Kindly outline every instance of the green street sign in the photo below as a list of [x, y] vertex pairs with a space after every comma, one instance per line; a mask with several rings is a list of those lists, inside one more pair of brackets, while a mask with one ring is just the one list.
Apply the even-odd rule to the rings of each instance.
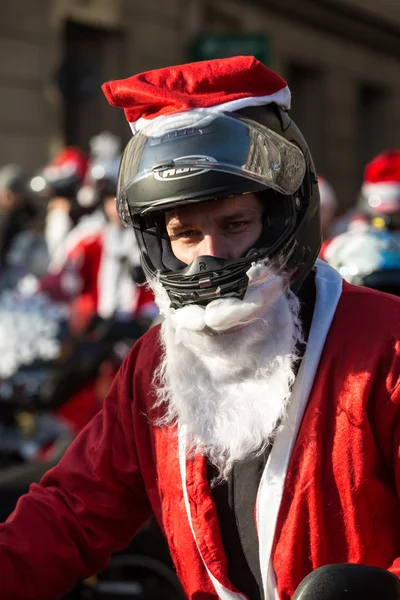
[[241, 55], [249, 55], [255, 57], [269, 67], [271, 62], [270, 41], [269, 36], [262, 34], [232, 34], [204, 33], [194, 40], [189, 49], [189, 60], [194, 61], [208, 60], [216, 58], [224, 58]]

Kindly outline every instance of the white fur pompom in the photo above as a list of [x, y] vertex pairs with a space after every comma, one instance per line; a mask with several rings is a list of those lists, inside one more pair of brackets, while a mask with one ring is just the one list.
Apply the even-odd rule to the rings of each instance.
[[202, 331], [205, 327], [205, 312], [204, 308], [197, 305], [191, 305], [179, 309], [178, 314], [171, 315], [171, 322], [176, 331], [178, 338], [180, 330], [185, 329], [192, 331]]

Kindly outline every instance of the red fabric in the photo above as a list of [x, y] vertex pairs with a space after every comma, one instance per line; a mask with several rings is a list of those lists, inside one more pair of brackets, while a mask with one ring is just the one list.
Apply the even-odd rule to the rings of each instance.
[[242, 98], [271, 95], [285, 88], [287, 83], [277, 74], [250, 55], [197, 62], [145, 72], [125, 79], [113, 81], [103, 84], [102, 89], [111, 105], [124, 108], [127, 120], [132, 123], [140, 118], [151, 119], [162, 115], [166, 115], [197, 108], [206, 108]]
[[400, 507], [399, 503], [400, 483], [400, 303], [399, 298], [344, 284], [344, 296], [336, 313], [291, 460], [277, 526], [273, 564], [277, 575], [280, 600], [288, 600], [305, 574], [325, 564], [339, 562], [361, 563], [387, 568], [400, 576]]
[[[44, 173], [48, 169], [60, 169], [60, 177], [63, 177], [62, 169], [67, 166], [73, 166], [73, 170], [76, 176], [79, 180], [83, 181], [89, 165], [89, 158], [79, 147], [71, 146], [61, 151], [49, 164], [44, 167]], [[53, 173], [51, 179], [57, 179]]]
[[156, 311], [156, 307], [155, 303], [154, 296], [151, 290], [148, 286], [138, 286], [138, 292], [137, 309], [138, 313], [145, 312], [149, 309], [154, 311]]
[[77, 393], [67, 402], [55, 411], [57, 415], [66, 420], [73, 429], [75, 434], [80, 432], [101, 408], [101, 401], [96, 392], [96, 382], [92, 382]]
[[376, 156], [365, 168], [364, 175], [364, 184], [372, 184], [385, 182], [400, 183], [400, 150], [394, 149], [388, 149]]
[[97, 307], [98, 301], [98, 276], [102, 253], [102, 233], [86, 238], [80, 241], [69, 254], [68, 263], [75, 265], [82, 283], [81, 295], [87, 295], [91, 297], [93, 301], [93, 305]]
[[327, 239], [329, 240], [324, 240], [321, 245], [320, 253], [319, 254], [319, 258], [323, 260], [327, 260], [325, 258], [325, 252], [331, 241], [331, 239]]
[[[82, 284], [82, 286], [79, 297], [74, 305], [74, 313], [79, 321], [82, 318], [85, 322], [96, 313], [98, 307], [100, 287], [99, 282], [99, 275], [103, 250], [103, 231], [80, 241], [70, 253], [68, 260], [69, 266], [74, 265], [77, 274]], [[142, 311], [145, 312], [155, 306], [154, 297], [151, 291], [148, 287], [138, 286], [132, 294], [132, 313], [140, 315]]]
[[[55, 300], [65, 301], [69, 301], [77, 295], [82, 298], [82, 304], [85, 308], [85, 312], [92, 312], [96, 309], [98, 301], [98, 275], [102, 252], [102, 236], [99, 234], [95, 236], [89, 236], [81, 240], [74, 246], [70, 252], [63, 268], [59, 272], [45, 275], [40, 282], [40, 290], [48, 295]], [[70, 291], [68, 284], [70, 278], [74, 278], [75, 282]]]
[[[70, 251], [63, 268], [59, 273], [46, 275], [40, 282], [40, 291], [44, 292], [57, 301], [69, 302], [71, 307], [71, 314], [70, 321], [71, 327], [74, 332], [82, 331], [96, 313], [99, 305], [99, 277], [103, 248], [103, 240], [104, 230], [81, 239]], [[157, 313], [153, 294], [149, 286], [138, 286], [132, 293], [132, 315], [145, 316], [149, 313]], [[67, 283], [73, 278], [75, 290], [69, 291]]]
[[73, 249], [70, 253], [64, 269], [60, 275], [60, 281], [63, 282], [63, 277], [74, 277], [79, 285], [79, 291], [71, 298], [70, 326], [72, 331], [76, 333], [85, 329], [97, 311], [98, 301], [98, 276], [102, 252], [101, 235], [91, 236], [80, 241]]
[[141, 435], [132, 419], [132, 381], [129, 364], [125, 363], [113, 385], [103, 409], [79, 435], [58, 466], [47, 474], [41, 485], [32, 485], [30, 494], [20, 499], [15, 512], [0, 530], [0, 597], [9, 600], [20, 598], [40, 600], [60, 598], [73, 584], [77, 575], [87, 576], [105, 567], [108, 561], [109, 552], [124, 548], [151, 514], [151, 507], [141, 471], [149, 473], [155, 482], [156, 474], [151, 458], [151, 446], [147, 446], [148, 458], [140, 465], [134, 439], [141, 443]]
[[[273, 549], [273, 562], [280, 600], [289, 600], [300, 581], [312, 570], [324, 564], [335, 562], [363, 563], [386, 568], [400, 576], [400, 457], [399, 453], [400, 439], [400, 299], [344, 283], [344, 288], [325, 347], [288, 470]], [[192, 600], [218, 600], [198, 551], [186, 515], [180, 474], [176, 431], [156, 429], [151, 423], [161, 409], [153, 410], [152, 377], [159, 362], [160, 346], [156, 327], [140, 339], [120, 370], [101, 411], [83, 431], [58, 465], [45, 476], [40, 485], [33, 485], [30, 494], [21, 498], [15, 512], [6, 524], [0, 527], [0, 597], [9, 600], [51, 599], [61, 596], [78, 575], [89, 576], [105, 566], [111, 552], [123, 548], [153, 512], [165, 532], [174, 562], [188, 598]], [[208, 488], [203, 459], [198, 458], [188, 466], [188, 492], [195, 533], [210, 570], [228, 587], [225, 556], [220, 540], [216, 511]]]
[[39, 289], [38, 291], [46, 294], [52, 299], [57, 302], [67, 302], [70, 300], [70, 296], [67, 292], [63, 287], [62, 282], [62, 273], [48, 273], [39, 281]]

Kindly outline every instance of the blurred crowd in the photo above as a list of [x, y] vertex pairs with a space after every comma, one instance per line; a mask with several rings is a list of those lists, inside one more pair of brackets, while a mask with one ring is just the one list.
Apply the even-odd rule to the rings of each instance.
[[103, 132], [91, 139], [89, 157], [79, 147], [67, 147], [37, 173], [28, 176], [20, 165], [5, 165], [0, 170], [0, 291], [16, 288], [34, 293], [40, 292], [55, 300], [69, 304], [71, 324], [74, 330], [84, 328], [95, 314], [105, 318], [129, 319], [133, 316], [147, 318], [155, 315], [155, 307], [147, 290], [139, 284], [144, 282], [133, 230], [122, 227], [116, 211], [115, 200], [120, 154], [120, 140], [109, 132]]
[[124, 227], [118, 217], [115, 200], [121, 151], [119, 139], [109, 132], [101, 132], [91, 140], [89, 155], [77, 147], [67, 147], [36, 173], [27, 173], [22, 165], [8, 164], [0, 167], [0, 521], [12, 510], [19, 495], [57, 461], [70, 442], [100, 408], [116, 372], [135, 341], [152, 325], [158, 314], [152, 294], [146, 286], [133, 229]]

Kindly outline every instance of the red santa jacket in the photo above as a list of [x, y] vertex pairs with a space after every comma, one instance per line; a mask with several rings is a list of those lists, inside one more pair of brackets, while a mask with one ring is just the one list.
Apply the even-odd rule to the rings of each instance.
[[[399, 456], [400, 426], [399, 358], [400, 342], [400, 299], [369, 290], [342, 283], [337, 273], [321, 261], [316, 272], [317, 300], [306, 355], [296, 381], [288, 421], [276, 439], [260, 485], [255, 510], [260, 546], [260, 561], [268, 600], [277, 595], [282, 600], [289, 600], [300, 581], [314, 568], [333, 562], [363, 563], [386, 568], [400, 575], [400, 460]], [[152, 377], [160, 356], [159, 332], [155, 327], [138, 342], [120, 370], [102, 410], [81, 433], [59, 464], [23, 497], [8, 522], [0, 528], [0, 597], [9, 600], [54, 599], [72, 585], [76, 575], [88, 576], [106, 566], [110, 553], [123, 548], [153, 513], [165, 532], [176, 568], [189, 600], [243, 600], [244, 596], [230, 584], [215, 509], [207, 480], [205, 460], [200, 456], [188, 461], [183, 457], [184, 432], [157, 428], [150, 421], [159, 414], [153, 408]]]

